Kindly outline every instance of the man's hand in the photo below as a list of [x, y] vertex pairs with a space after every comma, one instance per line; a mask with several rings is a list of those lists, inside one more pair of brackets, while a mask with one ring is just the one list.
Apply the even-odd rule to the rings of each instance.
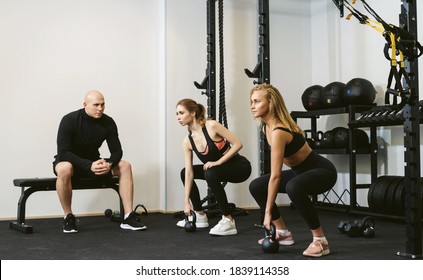
[[107, 174], [110, 170], [111, 168], [111, 164], [107, 162], [103, 159], [100, 159], [92, 163], [91, 167], [91, 171], [96, 175], [103, 175]]

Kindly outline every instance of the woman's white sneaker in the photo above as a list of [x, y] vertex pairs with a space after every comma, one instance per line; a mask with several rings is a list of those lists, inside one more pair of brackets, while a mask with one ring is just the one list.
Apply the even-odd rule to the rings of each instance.
[[212, 228], [209, 232], [209, 234], [214, 235], [226, 236], [227, 235], [233, 235], [237, 234], [237, 230], [236, 228], [235, 221], [225, 217], [226, 216], [222, 216], [222, 218], [217, 225]]

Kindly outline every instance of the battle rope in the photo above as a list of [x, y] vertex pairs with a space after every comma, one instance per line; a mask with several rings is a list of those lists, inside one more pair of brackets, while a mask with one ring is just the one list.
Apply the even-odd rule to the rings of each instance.
[[219, 57], [220, 61], [219, 66], [220, 66], [219, 87], [219, 122], [223, 124], [226, 128], [228, 128], [226, 111], [225, 98], [225, 89], [224, 68], [224, 64], [223, 31], [223, 0], [218, 0], [219, 25]]

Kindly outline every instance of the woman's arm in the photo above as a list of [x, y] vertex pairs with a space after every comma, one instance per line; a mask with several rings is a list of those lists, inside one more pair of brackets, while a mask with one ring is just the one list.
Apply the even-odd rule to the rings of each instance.
[[213, 120], [209, 120], [206, 122], [206, 126], [210, 136], [213, 139], [220, 137], [218, 138], [223, 138], [230, 142], [231, 143], [231, 147], [219, 160], [215, 162], [216, 165], [220, 165], [226, 162], [241, 150], [243, 146], [242, 142], [240, 140], [235, 134], [218, 122]]
[[184, 212], [188, 215], [192, 209], [190, 201], [190, 195], [193, 183], [194, 176], [193, 171], [193, 153], [190, 142], [189, 143], [188, 137], [186, 137], [183, 142], [184, 163], [185, 167], [185, 176], [184, 191], [185, 189], [184, 198]]
[[268, 193], [265, 212], [264, 226], [268, 229], [270, 229], [270, 225], [272, 221], [271, 217], [272, 215], [272, 209], [274, 205], [278, 192], [282, 172], [284, 156], [285, 151], [285, 147], [287, 140], [290, 134], [284, 131], [279, 130], [271, 131], [271, 170], [270, 179], [268, 185]]

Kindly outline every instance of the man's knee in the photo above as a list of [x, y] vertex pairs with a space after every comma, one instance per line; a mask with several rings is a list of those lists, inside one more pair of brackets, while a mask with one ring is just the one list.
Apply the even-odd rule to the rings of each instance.
[[55, 165], [55, 172], [58, 178], [71, 178], [73, 174], [73, 165], [69, 162], [60, 162]]
[[128, 173], [131, 174], [132, 172], [132, 167], [131, 163], [127, 161], [121, 160], [118, 165], [119, 172], [120, 174], [124, 174]]

